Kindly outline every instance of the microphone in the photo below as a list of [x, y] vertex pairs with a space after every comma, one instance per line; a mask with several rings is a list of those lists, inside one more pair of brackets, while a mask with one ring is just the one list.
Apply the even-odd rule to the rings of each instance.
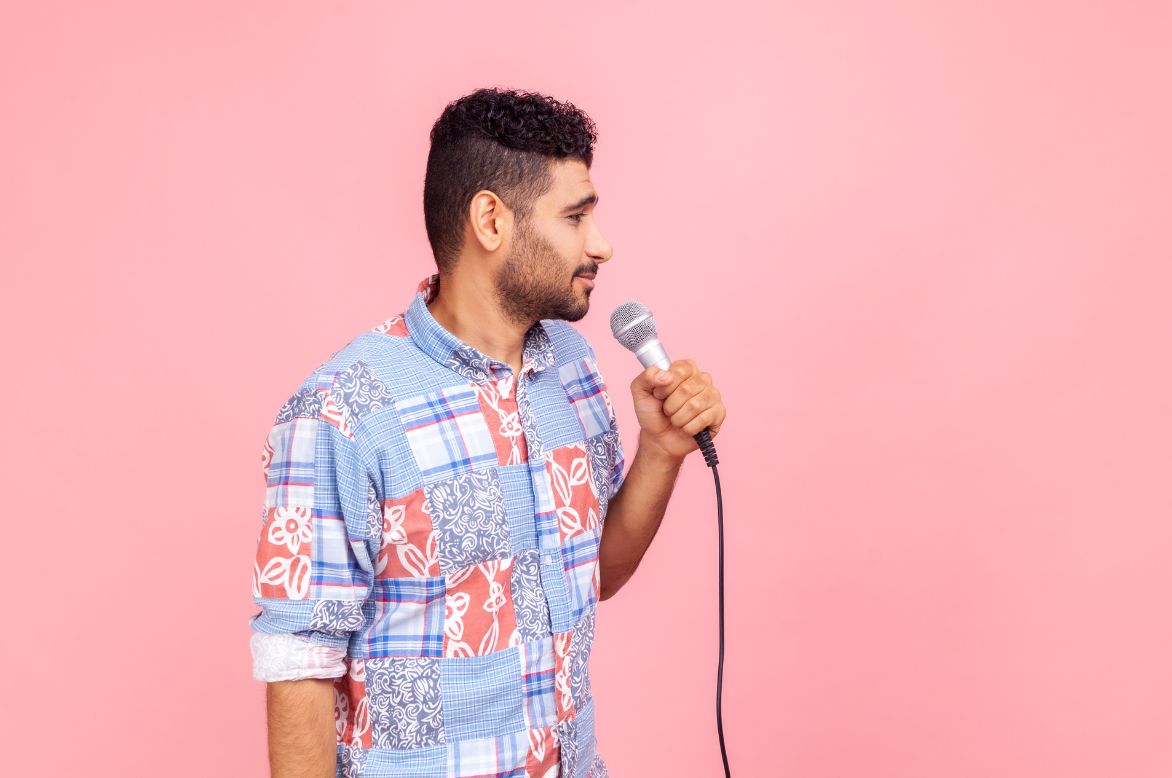
[[[656, 323], [651, 311], [640, 302], [632, 300], [617, 306], [610, 316], [610, 325], [613, 336], [625, 348], [634, 353], [644, 368], [655, 366], [663, 370], [670, 369], [671, 361], [658, 338]], [[718, 464], [716, 452], [709, 432], [706, 428], [694, 436], [708, 466], [713, 467]]]

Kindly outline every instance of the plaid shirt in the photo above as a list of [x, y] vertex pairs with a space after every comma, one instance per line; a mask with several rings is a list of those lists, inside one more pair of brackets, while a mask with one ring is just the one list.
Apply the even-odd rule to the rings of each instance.
[[607, 772], [594, 744], [594, 706], [588, 669], [599, 590], [598, 549], [607, 505], [623, 481], [623, 456], [613, 410], [590, 345], [567, 322], [548, 320], [534, 325], [525, 336], [521, 374], [455, 338], [435, 321], [426, 305], [438, 291], [438, 276], [424, 280], [406, 312], [353, 339], [312, 374], [280, 409], [261, 455], [267, 487], [252, 590], [260, 612], [251, 619], [254, 677], [263, 681], [333, 677], [339, 776], [553, 776], [598, 778]]

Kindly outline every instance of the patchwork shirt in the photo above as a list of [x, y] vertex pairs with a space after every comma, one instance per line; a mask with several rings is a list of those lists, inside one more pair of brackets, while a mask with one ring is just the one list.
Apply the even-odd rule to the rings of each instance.
[[608, 504], [622, 483], [624, 460], [614, 412], [592, 349], [576, 330], [561, 320], [540, 321], [526, 333], [520, 372], [460, 341], [435, 321], [426, 305], [438, 291], [438, 275], [424, 280], [406, 312], [355, 338], [312, 373], [279, 411], [263, 448], [262, 463], [267, 486], [254, 570], [253, 597], [260, 610], [250, 621], [254, 676], [261, 681], [333, 678], [338, 776], [449, 778], [467, 776], [553, 776], [599, 778], [607, 773], [594, 737], [594, 705], [588, 668], [599, 592], [598, 548]]

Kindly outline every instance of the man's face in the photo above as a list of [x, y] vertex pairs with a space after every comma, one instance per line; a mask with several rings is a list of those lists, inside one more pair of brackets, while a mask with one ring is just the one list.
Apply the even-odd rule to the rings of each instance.
[[535, 201], [529, 218], [516, 223], [508, 252], [496, 276], [496, 294], [503, 311], [518, 324], [531, 324], [541, 319], [580, 320], [586, 313], [598, 266], [612, 257], [612, 248], [599, 231], [593, 217], [593, 212], [598, 199], [585, 164], [577, 160], [566, 160], [550, 166], [554, 182], [548, 191]]

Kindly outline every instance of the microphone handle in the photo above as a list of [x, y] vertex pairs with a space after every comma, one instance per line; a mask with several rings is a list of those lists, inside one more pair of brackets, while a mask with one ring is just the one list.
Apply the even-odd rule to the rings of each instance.
[[[669, 370], [671, 363], [664, 348], [657, 338], [651, 338], [640, 348], [636, 352], [637, 357], [644, 368], [655, 366], [662, 370]], [[694, 436], [707, 465], [711, 468], [715, 467], [719, 462], [714, 445], [708, 429], [704, 429]]]

